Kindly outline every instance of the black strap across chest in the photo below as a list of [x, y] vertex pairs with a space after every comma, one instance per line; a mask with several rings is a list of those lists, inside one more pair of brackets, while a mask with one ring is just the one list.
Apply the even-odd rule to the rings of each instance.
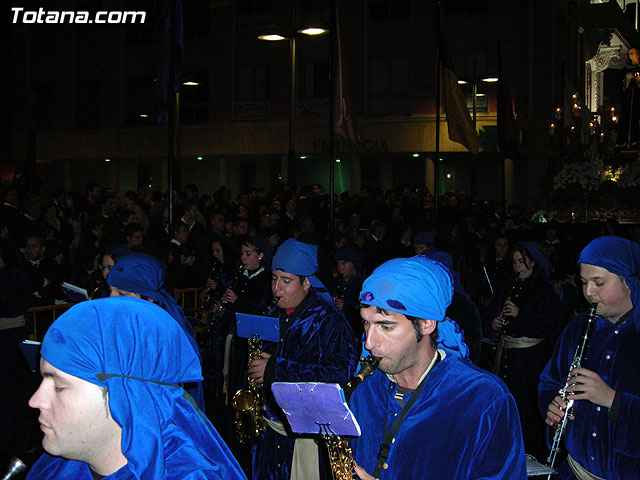
[[[378, 479], [381, 473], [383, 467], [388, 457], [392, 444], [399, 429], [406, 415], [420, 396], [429, 374], [427, 374], [422, 380], [394, 422], [390, 430], [386, 432], [386, 423], [385, 426], [385, 434], [377, 456], [377, 461], [373, 476], [374, 478]], [[436, 359], [430, 371], [432, 371], [440, 361], [441, 357], [439, 352], [436, 352]]]

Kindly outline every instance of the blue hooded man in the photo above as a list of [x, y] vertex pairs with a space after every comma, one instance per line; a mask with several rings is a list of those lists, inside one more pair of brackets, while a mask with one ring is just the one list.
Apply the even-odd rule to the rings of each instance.
[[43, 378], [38, 389], [29, 401], [30, 407], [40, 409], [39, 423], [44, 434], [42, 444], [46, 452], [31, 469], [28, 476], [29, 480], [58, 478], [80, 480], [102, 478], [117, 480], [132, 479], [245, 479], [244, 474], [216, 431], [183, 388], [183, 384], [202, 379], [200, 363], [186, 335], [170, 315], [152, 303], [133, 298], [107, 298], [77, 304], [54, 322], [42, 342], [40, 367]]
[[557, 392], [568, 384], [566, 391], [573, 401], [563, 440], [568, 452], [567, 458], [559, 467], [558, 480], [582, 478], [615, 480], [640, 479], [640, 376], [637, 371], [640, 359], [640, 246], [635, 242], [615, 236], [604, 236], [594, 240], [585, 247], [579, 256], [580, 276], [584, 296], [589, 303], [597, 305], [597, 312], [586, 354], [578, 368], [570, 370], [577, 347], [581, 339], [587, 313], [580, 314], [564, 330], [556, 343], [552, 357], [541, 374], [538, 389], [538, 407], [545, 417], [547, 425], [556, 426], [564, 416], [567, 403]]
[[[272, 382], [310, 382], [345, 383], [355, 370], [357, 360], [354, 334], [343, 314], [339, 311], [323, 284], [314, 276], [318, 269], [317, 246], [289, 239], [279, 247], [272, 263], [272, 289], [274, 296], [278, 298], [276, 313], [280, 320], [280, 341], [270, 353], [263, 352], [262, 359], [251, 361], [248, 374], [259, 383], [264, 383], [268, 388]], [[327, 461], [323, 456], [326, 449], [320, 450], [314, 439], [295, 437], [288, 426], [284, 415], [267, 387], [265, 393], [266, 406], [265, 419], [268, 425], [253, 451], [253, 479], [302, 480], [330, 479], [330, 473], [322, 467]]]
[[515, 401], [502, 381], [473, 365], [468, 359], [469, 350], [463, 342], [460, 329], [445, 313], [453, 294], [453, 281], [450, 273], [442, 264], [425, 256], [416, 256], [411, 258], [397, 258], [382, 264], [364, 282], [360, 296], [361, 310], [366, 338], [365, 348], [374, 356], [380, 359], [378, 370], [360, 384], [350, 398], [350, 406], [361, 427], [362, 435], [352, 442], [357, 475], [361, 479], [498, 479], [526, 479], [525, 452]]

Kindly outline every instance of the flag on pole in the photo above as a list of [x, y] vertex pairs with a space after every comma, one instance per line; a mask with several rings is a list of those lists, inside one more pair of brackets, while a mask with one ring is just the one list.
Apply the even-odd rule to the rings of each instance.
[[[167, 125], [169, 117], [169, 101], [171, 96], [171, 102], [179, 90], [180, 80], [182, 76], [182, 67], [185, 55], [184, 50], [182, 0], [162, 0], [159, 4], [156, 22], [159, 34], [159, 43], [157, 77], [155, 100], [155, 108], [154, 117], [156, 124]], [[173, 95], [169, 92], [170, 86], [171, 41], [171, 11], [173, 7], [175, 11], [174, 17], [175, 39], [174, 52], [175, 70], [174, 74], [175, 82], [175, 88]]]
[[498, 144], [500, 151], [509, 159], [516, 160], [519, 154], [518, 141], [518, 129], [515, 118], [512, 99], [502, 67], [501, 54], [501, 44], [498, 40], [498, 70], [499, 74], [498, 87], [498, 103], [497, 122]]
[[333, 117], [333, 123], [334, 133], [348, 140], [353, 144], [357, 144], [358, 138], [352, 114], [352, 110], [349, 85], [344, 73], [344, 63], [343, 58], [339, 23], [338, 6], [336, 1], [335, 6], [336, 52], [335, 52], [333, 72], [335, 76], [333, 102], [334, 100]]
[[446, 115], [450, 140], [462, 144], [474, 155], [478, 153], [480, 145], [479, 137], [468, 111], [467, 105], [456, 75], [450, 53], [447, 48], [442, 30], [438, 29], [439, 58], [441, 65], [440, 73], [441, 77], [441, 81], [440, 85], [442, 102]]

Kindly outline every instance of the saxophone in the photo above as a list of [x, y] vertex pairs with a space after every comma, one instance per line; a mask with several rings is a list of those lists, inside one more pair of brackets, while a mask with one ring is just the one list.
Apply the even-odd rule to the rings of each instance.
[[[580, 341], [576, 348], [573, 359], [569, 367], [566, 381], [564, 386], [559, 392], [562, 399], [566, 401], [566, 405], [563, 416], [561, 421], [557, 424], [550, 453], [547, 459], [547, 463], [549, 467], [554, 468], [555, 461], [560, 449], [560, 442], [566, 430], [567, 424], [574, 402], [573, 398], [567, 399], [567, 388], [571, 385], [572, 379], [571, 371], [580, 367], [588, 348], [595, 321], [597, 317], [597, 304], [591, 304], [588, 316], [583, 326]], [[550, 474], [548, 480], [552, 479]]]
[[[327, 446], [332, 476], [334, 480], [353, 480], [355, 464], [353, 454], [348, 441], [336, 435], [327, 428], [322, 428], [321, 435]], [[366, 378], [376, 371], [380, 359], [372, 356], [361, 358], [362, 363], [361, 368], [357, 375], [350, 380], [344, 387], [345, 400], [348, 401], [355, 388]]]
[[[240, 443], [248, 443], [255, 439], [259, 438], [265, 428], [266, 423], [262, 415], [262, 408], [264, 404], [264, 398], [262, 394], [261, 387], [254, 379], [248, 376], [249, 384], [248, 388], [242, 389], [237, 391], [232, 398], [232, 403], [235, 418], [234, 422], [237, 438]], [[262, 339], [258, 336], [254, 336], [248, 339], [248, 363], [261, 358], [262, 352]]]
[[[267, 424], [262, 415], [262, 410], [264, 403], [264, 399], [261, 387], [254, 379], [248, 376], [249, 385], [248, 388], [238, 390], [232, 398], [232, 404], [234, 411], [234, 424], [237, 437], [240, 443], [247, 443], [260, 437]], [[254, 336], [248, 339], [248, 365], [254, 360], [260, 359], [262, 354], [262, 339], [258, 336]], [[264, 316], [274, 308], [279, 300], [279, 297], [273, 297], [263, 312]]]

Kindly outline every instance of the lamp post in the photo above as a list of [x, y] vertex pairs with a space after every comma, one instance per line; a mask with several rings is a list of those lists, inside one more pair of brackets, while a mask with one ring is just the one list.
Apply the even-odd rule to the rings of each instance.
[[301, 28], [296, 28], [297, 20], [297, 0], [291, 0], [290, 19], [290, 23], [288, 33], [279, 32], [277, 27], [269, 27], [270, 31], [264, 34], [258, 35], [258, 39], [266, 41], [278, 41], [289, 40], [290, 58], [290, 102], [289, 125], [289, 143], [287, 180], [290, 184], [295, 181], [295, 163], [296, 159], [295, 146], [295, 131], [294, 126], [296, 98], [296, 35], [301, 34], [315, 36], [323, 35], [328, 33], [328, 29], [316, 25], [312, 25]]
[[[477, 101], [478, 97], [486, 97], [488, 93], [482, 92], [478, 92], [478, 86], [480, 82], [488, 83], [489, 84], [497, 82], [499, 78], [491, 77], [478, 78], [476, 75], [476, 63], [474, 59], [473, 66], [473, 77], [471, 81], [466, 81], [461, 79], [457, 82], [462, 85], [471, 85], [472, 105], [472, 121], [475, 130], [477, 121]], [[477, 177], [476, 156], [474, 155], [472, 160], [471, 185], [471, 192], [472, 196], [477, 194]]]

